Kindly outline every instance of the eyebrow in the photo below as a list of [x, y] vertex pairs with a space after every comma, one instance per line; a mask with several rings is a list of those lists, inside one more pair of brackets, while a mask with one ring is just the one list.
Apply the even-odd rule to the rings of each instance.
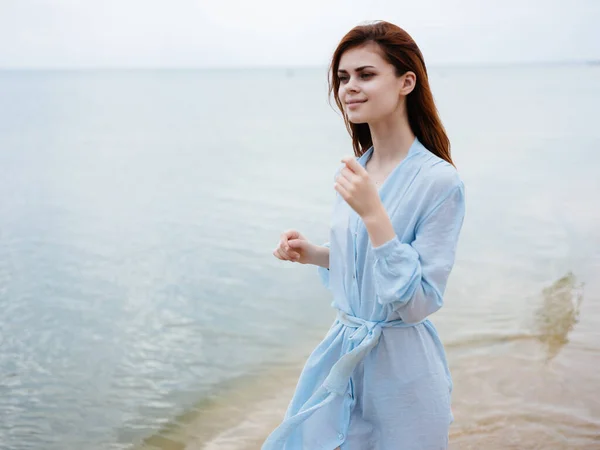
[[[368, 65], [366, 66], [362, 66], [355, 69], [355, 72], [359, 72], [364, 70], [368, 68], [376, 68], [373, 66]], [[347, 71], [343, 69], [339, 69], [338, 72], [339, 73], [348, 73]]]

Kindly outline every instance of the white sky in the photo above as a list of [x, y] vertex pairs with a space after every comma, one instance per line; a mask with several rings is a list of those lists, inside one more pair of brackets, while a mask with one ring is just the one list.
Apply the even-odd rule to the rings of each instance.
[[320, 66], [328, 64], [330, 56], [341, 37], [355, 25], [366, 20], [384, 19], [402, 26], [415, 38], [429, 64], [500, 63], [600, 59], [600, 0], [360, 0], [52, 0], [0, 0], [0, 68], [151, 67], [307, 66]]

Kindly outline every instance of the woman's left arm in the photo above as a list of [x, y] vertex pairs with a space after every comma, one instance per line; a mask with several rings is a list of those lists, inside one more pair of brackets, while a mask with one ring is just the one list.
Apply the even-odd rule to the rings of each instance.
[[446, 191], [443, 195], [417, 224], [415, 231], [415, 239], [409, 244], [401, 243], [385, 210], [363, 218], [369, 234], [375, 257], [373, 272], [377, 300], [382, 304], [392, 304], [406, 323], [419, 322], [441, 308], [448, 278], [454, 263], [457, 244], [465, 213], [464, 187], [462, 182]]

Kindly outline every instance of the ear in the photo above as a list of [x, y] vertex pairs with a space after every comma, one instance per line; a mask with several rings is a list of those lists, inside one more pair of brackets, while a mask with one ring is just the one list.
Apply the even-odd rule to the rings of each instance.
[[412, 92], [416, 86], [416, 76], [414, 72], [408, 71], [401, 76], [401, 89], [400, 93], [405, 96]]

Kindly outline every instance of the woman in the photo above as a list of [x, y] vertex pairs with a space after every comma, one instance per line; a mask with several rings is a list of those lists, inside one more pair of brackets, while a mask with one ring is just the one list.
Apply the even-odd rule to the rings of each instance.
[[434, 104], [422, 55], [412, 38], [400, 28], [385, 21], [353, 28], [341, 41], [333, 56], [330, 71], [330, 90], [342, 112], [353, 142], [355, 157], [345, 157], [335, 179], [335, 199], [329, 242], [323, 246], [314, 245], [294, 229], [283, 233], [274, 255], [281, 260], [317, 265], [323, 282], [332, 292], [337, 317], [325, 338], [308, 359], [283, 422], [266, 440], [262, 449], [385, 450], [434, 450], [447, 448], [449, 426], [452, 421], [450, 402], [452, 383], [443, 348], [435, 328], [427, 318], [442, 306], [443, 294], [455, 257], [455, 251], [464, 215], [464, 188], [450, 158], [450, 145]]

